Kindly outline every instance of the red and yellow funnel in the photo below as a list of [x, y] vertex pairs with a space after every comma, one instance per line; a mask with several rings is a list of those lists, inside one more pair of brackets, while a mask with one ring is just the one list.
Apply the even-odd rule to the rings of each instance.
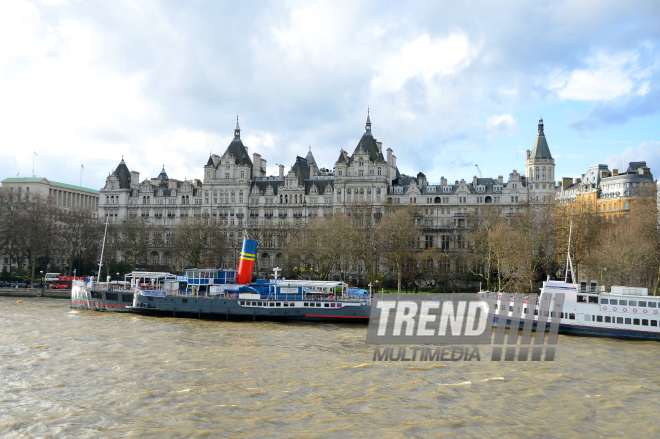
[[245, 285], [251, 282], [257, 248], [257, 241], [245, 238], [244, 239], [238, 267], [236, 283]]

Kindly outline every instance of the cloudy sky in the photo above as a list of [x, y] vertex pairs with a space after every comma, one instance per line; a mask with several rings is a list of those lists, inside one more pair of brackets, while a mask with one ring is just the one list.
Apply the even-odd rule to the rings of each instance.
[[297, 154], [304, 156], [310, 146], [320, 166], [332, 168], [341, 148], [352, 152], [363, 133], [366, 113], [370, 106], [375, 138], [394, 150], [402, 174], [425, 173], [430, 181], [472, 179], [478, 165], [485, 176], [507, 175], [514, 169], [524, 172], [525, 149], [532, 149], [539, 116], [544, 118], [547, 138], [557, 166], [556, 176], [577, 176], [598, 162], [621, 169], [623, 160], [647, 160], [655, 175], [660, 177], [660, 2], [583, 1], [425, 2], [197, 1], [142, 1], [10, 0], [0, 2], [0, 178], [31, 175], [34, 154], [36, 175], [78, 185], [84, 163], [83, 185], [99, 189], [124, 155], [128, 168], [141, 172], [141, 178], [157, 176], [163, 163], [171, 178], [200, 178], [210, 151], [221, 155], [230, 141], [238, 113], [245, 145], [268, 160], [268, 172], [277, 173], [277, 162], [290, 168]]

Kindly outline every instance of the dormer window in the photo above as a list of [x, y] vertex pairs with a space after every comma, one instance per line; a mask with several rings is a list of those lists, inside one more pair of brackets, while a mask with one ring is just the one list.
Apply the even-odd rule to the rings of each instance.
[[360, 159], [359, 162], [359, 166], [364, 166], [364, 164], [363, 159]]

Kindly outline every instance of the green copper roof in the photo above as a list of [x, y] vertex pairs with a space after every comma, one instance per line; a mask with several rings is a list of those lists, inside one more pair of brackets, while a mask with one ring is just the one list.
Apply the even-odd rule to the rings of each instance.
[[101, 191], [92, 189], [79, 186], [73, 185], [52, 181], [50, 181], [43, 177], [39, 178], [22, 178], [7, 178], [1, 181], [3, 184], [8, 183], [34, 183], [45, 182], [49, 183], [53, 186], [60, 187], [92, 193], [98, 195]]

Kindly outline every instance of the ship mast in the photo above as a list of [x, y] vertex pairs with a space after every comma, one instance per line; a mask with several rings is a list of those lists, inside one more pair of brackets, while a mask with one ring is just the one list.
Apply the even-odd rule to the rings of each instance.
[[109, 218], [106, 218], [106, 223], [105, 227], [104, 238], [103, 242], [102, 251], [99, 264], [98, 276], [97, 278], [100, 283], [100, 275], [102, 264], [105, 243], [107, 234], [107, 230]]
[[570, 268], [572, 283], [576, 284], [575, 275], [570, 254], [571, 239], [572, 231], [572, 221], [570, 222], [569, 231], [569, 240], [568, 245], [567, 260], [566, 265], [565, 282], [567, 282], [568, 276], [569, 266]]

